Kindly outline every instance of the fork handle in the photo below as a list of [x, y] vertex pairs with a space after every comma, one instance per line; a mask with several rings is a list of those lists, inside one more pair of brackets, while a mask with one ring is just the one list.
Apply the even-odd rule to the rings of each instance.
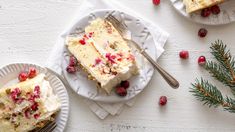
[[145, 51], [146, 50], [142, 50], [140, 51], [143, 56], [145, 56], [145, 57], [154, 67], [162, 76], [165, 80], [171, 87], [176, 89], [177, 88], [179, 87], [179, 82], [172, 76], [167, 72], [156, 62], [152, 59], [153, 58], [149, 56]]

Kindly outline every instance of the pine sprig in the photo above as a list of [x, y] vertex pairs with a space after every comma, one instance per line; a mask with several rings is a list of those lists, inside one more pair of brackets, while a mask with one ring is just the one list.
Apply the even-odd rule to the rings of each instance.
[[[223, 83], [224, 85], [229, 86], [234, 96], [235, 96], [235, 61], [230, 52], [227, 48], [226, 45], [224, 45], [222, 41], [219, 40], [214, 43], [213, 42], [210, 48], [212, 49], [211, 53], [215, 58], [218, 62], [211, 61], [207, 61], [205, 68], [211, 75], [219, 81]], [[233, 113], [235, 113], [235, 100], [227, 96], [224, 97], [221, 93], [217, 88], [217, 87], [213, 85], [207, 81], [203, 79], [199, 80], [196, 80], [196, 83], [192, 84], [192, 88], [189, 88], [192, 90], [190, 90], [197, 99], [205, 103], [204, 104], [204, 105], [208, 105], [210, 107], [214, 107], [216, 108], [220, 106], [226, 111]]]
[[208, 105], [209, 107], [213, 107], [212, 106], [216, 108], [220, 106], [222, 106], [224, 110], [228, 111], [232, 113], [235, 113], [235, 100], [226, 96], [225, 99], [219, 90], [213, 85], [208, 82], [208, 81], [202, 79], [200, 80], [196, 80], [196, 83], [192, 84], [192, 88], [189, 89], [191, 89], [190, 92], [192, 92], [195, 97], [199, 100], [205, 103], [204, 104], [204, 105]]
[[[211, 53], [216, 59], [219, 63], [221, 67], [224, 67], [219, 69], [216, 71], [220, 70], [224, 71], [223, 72], [228, 74], [229, 76], [230, 74], [230, 80], [225, 84], [231, 87], [235, 87], [235, 69], [234, 65], [235, 63], [234, 59], [231, 54], [229, 50], [227, 50], [227, 46], [223, 44], [224, 43], [220, 40], [219, 40], [214, 43], [213, 42], [211, 47], [210, 47], [212, 51]], [[208, 66], [207, 69], [210, 69], [210, 65], [206, 65]]]

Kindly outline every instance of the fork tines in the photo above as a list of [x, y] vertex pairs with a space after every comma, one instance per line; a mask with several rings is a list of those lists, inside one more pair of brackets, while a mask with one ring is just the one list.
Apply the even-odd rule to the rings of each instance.
[[53, 121], [48, 121], [45, 126], [36, 130], [35, 132], [52, 132], [55, 128], [57, 125], [55, 120]]
[[109, 15], [104, 19], [106, 20], [113, 24], [113, 26], [119, 30], [121, 32], [125, 31], [126, 29], [126, 25], [122, 23], [116, 18], [111, 14]]

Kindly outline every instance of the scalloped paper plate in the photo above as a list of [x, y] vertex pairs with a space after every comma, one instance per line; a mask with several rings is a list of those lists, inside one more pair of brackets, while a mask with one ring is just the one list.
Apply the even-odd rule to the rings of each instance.
[[205, 18], [200, 16], [200, 11], [190, 14], [186, 13], [185, 5], [183, 4], [183, 0], [169, 0], [171, 1], [173, 6], [180, 14], [189, 19], [198, 23], [209, 25], [221, 25], [230, 23], [235, 21], [235, 0], [227, 0], [223, 3], [219, 5], [221, 10], [220, 14], [216, 15], [211, 14], [209, 17]]
[[54, 75], [48, 72], [45, 72], [44, 68], [40, 66], [32, 64], [18, 63], [16, 64], [11, 64], [4, 67], [0, 69], [0, 88], [5, 87], [3, 86], [14, 84], [18, 82], [18, 74], [22, 71], [29, 68], [30, 67], [35, 67], [39, 73], [45, 73], [47, 79], [52, 87], [54, 91], [58, 96], [61, 102], [61, 109], [58, 115], [56, 120], [57, 126], [54, 130], [53, 132], [63, 132], [65, 128], [67, 121], [69, 113], [69, 99], [67, 91], [65, 87], [61, 81]]
[[[98, 90], [94, 82], [87, 79], [87, 75], [81, 70], [77, 72], [77, 73], [73, 75], [67, 73], [65, 69], [68, 64], [69, 55], [70, 54], [65, 46], [64, 51], [64, 56], [62, 66], [63, 72], [65, 76], [72, 88], [77, 94], [89, 99], [97, 101], [107, 102], [111, 103], [129, 100], [134, 97], [138, 94], [144, 89], [151, 79], [154, 72], [154, 69], [150, 63], [145, 60], [142, 56], [137, 53], [137, 51], [134, 51], [140, 70], [140, 74], [129, 79], [130, 83], [130, 87], [128, 89], [128, 94], [124, 97], [120, 97], [116, 95], [114, 91], [108, 96], [103, 90]], [[103, 18], [108, 15], [111, 14], [121, 21], [125, 23], [130, 31], [132, 32], [132, 37], [134, 41], [138, 43], [141, 47], [145, 48], [149, 55], [154, 59], [156, 58], [156, 48], [152, 36], [148, 30], [141, 21], [141, 20], [135, 17], [120, 11], [114, 10], [97, 10], [97, 11], [90, 13], [86, 15], [75, 23], [72, 27], [64, 36], [78, 33], [83, 32], [85, 27], [93, 20], [98, 17]]]

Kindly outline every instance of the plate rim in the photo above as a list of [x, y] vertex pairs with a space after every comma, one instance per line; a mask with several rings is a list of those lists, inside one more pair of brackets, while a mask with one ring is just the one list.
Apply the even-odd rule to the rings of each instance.
[[[84, 19], [90, 15], [91, 14], [93, 14], [105, 12], [113, 12], [111, 11], [123, 13], [136, 19], [142, 20], [141, 18], [137, 17], [134, 16], [130, 14], [120, 10], [116, 9], [112, 9], [108, 8], [109, 9], [98, 9], [88, 12], [80, 18], [75, 20], [73, 24], [73, 25], [68, 28], [66, 32], [61, 35], [61, 36], [64, 40], [66, 36], [70, 34], [72, 30], [76, 27], [79, 22], [80, 21]], [[115, 103], [124, 102], [132, 99], [141, 93], [144, 90], [142, 90], [133, 96], [129, 98], [121, 98], [117, 100], [112, 100], [98, 99], [90, 98], [81, 94], [80, 94], [72, 87], [70, 83], [69, 84], [70, 86], [75, 93], [80, 96], [85, 98], [86, 99], [87, 99], [100, 102], [109, 103]], [[149, 84], [152, 79], [153, 75], [155, 71], [156, 70], [153, 70], [153, 71], [150, 78], [146, 84], [143, 89], [145, 89]], [[157, 51], [155, 48], [154, 51], [155, 52], [153, 56], [153, 59], [156, 59], [156, 57], [155, 55]], [[143, 25], [144, 29], [145, 28], [149, 30], [143, 22], [140, 23]], [[62, 71], [65, 78], [66, 80], [67, 78], [64, 72], [64, 68]], [[149, 32], [151, 36], [152, 37], [153, 37], [151, 33], [152, 32]], [[151, 64], [152, 69], [154, 69], [153, 67]], [[67, 47], [65, 46], [64, 46], [65, 48]], [[63, 67], [62, 65], [61, 67]], [[64, 57], [63, 58], [64, 60]]]
[[[223, 23], [209, 23], [201, 21], [194, 19], [192, 19], [192, 18], [185, 15], [178, 9], [176, 7], [174, 3], [174, 2], [178, 0], [173, 0], [175, 1], [171, 0], [170, 0], [171, 4], [173, 7], [177, 12], [179, 14], [183, 17], [192, 22], [194, 22], [198, 24], [201, 24], [211, 26], [221, 26], [233, 23], [235, 22], [235, 19], [231, 21]], [[179, 0], [183, 2], [182, 3], [184, 2], [181, 0]], [[186, 13], [186, 12], [187, 11], [183, 12]]]
[[[65, 86], [61, 80], [54, 74], [49, 72], [45, 72], [47, 73], [51, 76], [52, 74], [53, 78], [57, 78], [55, 79], [60, 83], [63, 88], [62, 87], [63, 91], [63, 95], [65, 100], [64, 99], [65, 103], [66, 101], [63, 113], [64, 114], [60, 116], [59, 120], [63, 121], [64, 123], [61, 125], [59, 127], [58, 123], [56, 127], [53, 131], [54, 132], [62, 132], [66, 129], [68, 120], [70, 113], [70, 105], [68, 92]], [[15, 63], [10, 63], [0, 67], [0, 71], [2, 71], [6, 68], [10, 68], [10, 67], [15, 65], [20, 66], [26, 66], [24, 65], [30, 66], [34, 66], [39, 68], [43, 70], [45, 69], [45, 67], [38, 64], [32, 63], [25, 63], [17, 62]], [[8, 73], [13, 73], [17, 71], [17, 69], [12, 70], [14, 71], [7, 71], [6, 75]], [[1, 77], [0, 75], [0, 78], [4, 78], [5, 77]], [[48, 81], [50, 82], [49, 79]], [[4, 72], [3, 74], [5, 74]], [[55, 89], [54, 87], [53, 89]], [[58, 94], [57, 92], [56, 94]], [[62, 100], [61, 102], [63, 102]]]

